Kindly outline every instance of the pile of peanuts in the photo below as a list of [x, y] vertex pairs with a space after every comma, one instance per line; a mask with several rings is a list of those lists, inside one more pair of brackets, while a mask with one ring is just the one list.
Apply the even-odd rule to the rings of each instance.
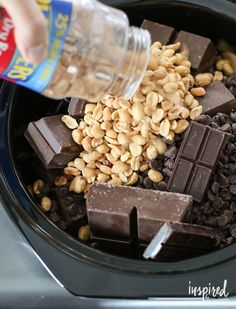
[[[138, 90], [132, 99], [128, 100], [107, 96], [95, 104], [86, 104], [84, 119], [78, 123], [75, 119], [68, 115], [63, 116], [62, 120], [72, 131], [73, 140], [84, 148], [79, 157], [68, 163], [64, 170], [65, 175], [74, 176], [70, 184], [70, 190], [79, 193], [88, 191], [89, 187], [94, 181], [110, 183], [116, 185], [134, 185], [138, 180], [138, 172], [148, 172], [149, 178], [154, 182], [162, 182], [163, 176], [159, 171], [149, 170], [148, 162], [154, 159], [159, 155], [164, 154], [167, 149], [166, 140], [173, 140], [176, 134], [182, 133], [189, 127], [189, 119], [194, 120], [199, 117], [202, 112], [202, 108], [195, 97], [206, 95], [203, 87], [218, 78], [209, 73], [198, 74], [195, 78], [190, 74], [191, 64], [185, 51], [179, 53], [180, 43], [163, 46], [158, 41], [152, 45], [149, 65], [144, 78]], [[65, 176], [57, 180], [57, 185], [65, 185]]]

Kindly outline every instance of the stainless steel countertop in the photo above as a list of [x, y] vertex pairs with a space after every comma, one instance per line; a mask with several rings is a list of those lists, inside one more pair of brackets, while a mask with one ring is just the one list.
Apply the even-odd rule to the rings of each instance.
[[209, 308], [236, 308], [236, 297], [220, 301], [203, 301], [200, 299], [168, 299], [130, 300], [94, 299], [88, 299], [75, 296], [71, 294], [51, 276], [17, 227], [9, 217], [0, 202], [0, 308], [91, 308], [107, 308], [120, 309], [124, 308], [128, 309], [139, 308]]

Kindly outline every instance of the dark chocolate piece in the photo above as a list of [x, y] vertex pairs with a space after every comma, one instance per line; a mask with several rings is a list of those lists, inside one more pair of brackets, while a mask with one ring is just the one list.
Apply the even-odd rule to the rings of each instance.
[[211, 128], [196, 122], [192, 122], [184, 137], [184, 139], [179, 150], [174, 169], [171, 177], [169, 180], [168, 187], [170, 191], [188, 194], [193, 196], [193, 199], [198, 202], [202, 201], [207, 190], [215, 167], [217, 163], [222, 150], [224, 148], [229, 136], [229, 134]]
[[192, 67], [191, 67], [196, 73], [208, 71], [213, 62], [214, 62], [216, 54], [216, 50], [215, 47], [209, 38], [204, 37], [199, 35], [184, 31], [180, 31], [178, 35], [175, 40], [175, 42], [181, 42], [181, 50], [185, 50], [188, 51], [189, 57]]
[[96, 236], [123, 239], [130, 239], [133, 235], [137, 233], [140, 240], [147, 242], [151, 240], [163, 224], [168, 221], [173, 221], [188, 222], [190, 219], [190, 212], [192, 203], [192, 199], [190, 196], [168, 192], [154, 191], [131, 187], [121, 186], [114, 186], [106, 184], [95, 183], [90, 187], [86, 201], [89, 225], [92, 233]]
[[85, 107], [88, 102], [89, 101], [83, 100], [85, 99], [75, 98], [71, 98], [71, 100], [68, 107], [68, 114], [73, 117], [80, 118], [82, 118], [84, 115]]
[[78, 231], [81, 226], [85, 225], [87, 221], [87, 217], [85, 201], [82, 194], [77, 194], [69, 191], [68, 187], [54, 187], [52, 190], [52, 194], [53, 198], [57, 201], [61, 214], [66, 224], [66, 230], [74, 236], [78, 236]]
[[62, 115], [56, 115], [54, 116], [46, 117], [34, 122], [30, 123], [25, 133], [25, 136], [39, 158], [43, 163], [45, 167], [49, 169], [54, 168], [63, 168], [68, 162], [72, 160], [77, 156], [78, 156], [82, 148], [75, 143], [72, 138], [71, 130], [63, 123], [61, 119]]
[[232, 94], [225, 86], [222, 82], [218, 81], [216, 81], [207, 86], [206, 89], [206, 93], [203, 97], [199, 97], [198, 100], [200, 105], [202, 105], [203, 109], [203, 113], [209, 115], [213, 116], [219, 112], [224, 113], [229, 113], [236, 109], [236, 102], [235, 98]]
[[153, 43], [157, 41], [161, 42], [164, 45], [166, 45], [172, 42], [177, 34], [176, 30], [173, 28], [169, 26], [164, 25], [144, 19], [143, 24], [142, 22], [141, 28], [148, 30], [150, 32], [152, 40], [152, 44]]
[[209, 252], [211, 250], [216, 248], [219, 244], [221, 240], [221, 236], [219, 232], [212, 228], [204, 227], [196, 225], [187, 224], [179, 223], [165, 223], [147, 247], [143, 255], [144, 258], [149, 259], [149, 258], [164, 261], [170, 261], [188, 258]]

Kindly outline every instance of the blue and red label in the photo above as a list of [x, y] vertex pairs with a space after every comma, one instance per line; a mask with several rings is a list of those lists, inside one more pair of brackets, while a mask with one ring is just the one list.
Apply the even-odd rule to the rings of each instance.
[[17, 49], [14, 39], [14, 26], [7, 12], [3, 9], [1, 10], [0, 29], [0, 77], [23, 86], [40, 93], [47, 87], [57, 67], [70, 24], [72, 12], [72, 4], [70, 0], [36, 0], [48, 22], [49, 40], [49, 51], [47, 60], [37, 66], [25, 61], [20, 53]]

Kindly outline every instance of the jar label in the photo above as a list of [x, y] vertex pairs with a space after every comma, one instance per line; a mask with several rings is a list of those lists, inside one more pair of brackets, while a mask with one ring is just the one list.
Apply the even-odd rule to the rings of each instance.
[[14, 39], [14, 26], [6, 10], [1, 9], [0, 26], [0, 77], [7, 80], [26, 87], [37, 92], [42, 92], [46, 88], [54, 73], [58, 64], [70, 23], [72, 12], [72, 5], [71, 1], [65, 0], [36, 0], [48, 22], [49, 42], [49, 50], [48, 57], [45, 61], [38, 65], [34, 65], [24, 60], [21, 54], [16, 47]]

